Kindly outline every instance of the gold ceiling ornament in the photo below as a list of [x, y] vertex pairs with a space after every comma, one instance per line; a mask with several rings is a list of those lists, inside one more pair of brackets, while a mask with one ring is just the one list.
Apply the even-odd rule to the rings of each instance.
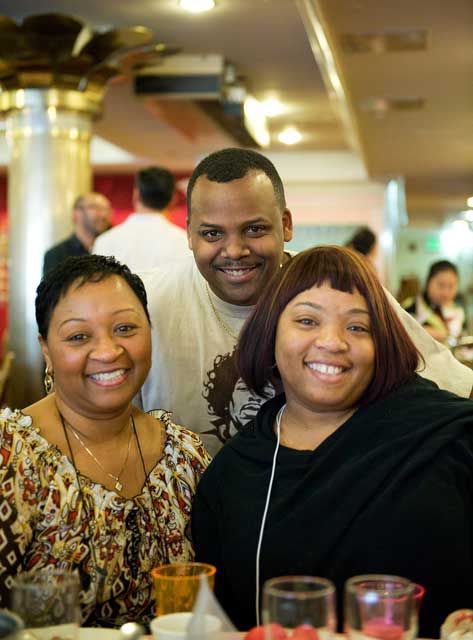
[[134, 67], [179, 51], [154, 40], [152, 31], [144, 26], [135, 26], [96, 31], [89, 25], [72, 16], [51, 13], [28, 16], [18, 23], [6, 16], [0, 16], [0, 91], [15, 91], [19, 89], [56, 89], [98, 93], [101, 97], [108, 81], [115, 76], [133, 73]]

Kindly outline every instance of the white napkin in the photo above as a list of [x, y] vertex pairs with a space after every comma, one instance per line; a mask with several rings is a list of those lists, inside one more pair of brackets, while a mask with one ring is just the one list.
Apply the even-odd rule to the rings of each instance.
[[187, 636], [188, 640], [216, 640], [220, 633], [225, 632], [225, 640], [239, 640], [240, 635], [233, 625], [224, 611], [218, 602], [213, 592], [209, 587], [207, 578], [201, 575], [199, 591], [193, 609], [193, 615], [187, 628]]

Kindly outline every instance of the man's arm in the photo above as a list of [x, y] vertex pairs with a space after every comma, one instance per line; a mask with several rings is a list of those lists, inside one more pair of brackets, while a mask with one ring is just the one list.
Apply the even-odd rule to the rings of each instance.
[[402, 322], [410, 337], [425, 360], [425, 368], [422, 364], [417, 372], [422, 376], [433, 381], [442, 389], [450, 391], [462, 397], [473, 397], [473, 370], [458, 361], [447, 347], [433, 339], [415, 319], [405, 311], [391, 294], [385, 290], [389, 300]]

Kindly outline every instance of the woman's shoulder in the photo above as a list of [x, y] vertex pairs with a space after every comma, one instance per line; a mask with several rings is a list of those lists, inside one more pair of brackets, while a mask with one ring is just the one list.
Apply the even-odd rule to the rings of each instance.
[[381, 422], [384, 427], [385, 436], [396, 439], [400, 437], [414, 438], [419, 437], [445, 444], [450, 441], [465, 437], [469, 439], [473, 431], [473, 401], [459, 396], [451, 392], [440, 389], [435, 383], [416, 374], [413, 378], [372, 405], [368, 405], [360, 413], [359, 419], [375, 426]]
[[415, 407], [428, 412], [435, 412], [435, 410], [445, 407], [447, 411], [452, 411], [452, 420], [457, 412], [462, 415], [469, 415], [473, 416], [473, 401], [468, 398], [462, 397], [450, 391], [440, 389], [436, 383], [416, 373], [412, 378], [377, 402], [381, 407], [390, 405], [398, 407], [399, 413], [410, 410]]
[[7, 408], [0, 410], [0, 464], [4, 472], [8, 474], [8, 469], [21, 474], [19, 475], [31, 474], [36, 477], [54, 475], [60, 463], [61, 455], [58, 449], [42, 436], [40, 430], [31, 416], [18, 409]]
[[13, 443], [13, 441], [19, 441], [32, 446], [41, 440], [38, 436], [39, 429], [34, 425], [32, 417], [22, 412], [22, 410], [6, 407], [0, 410], [0, 440], [2, 444], [2, 448], [8, 447], [8, 443]]
[[32, 427], [32, 420], [31, 416], [24, 414], [22, 410], [18, 409], [13, 409], [9, 407], [6, 407], [0, 410], [0, 424], [2, 429], [6, 426], [22, 428], [26, 427], [28, 429]]
[[182, 460], [184, 458], [201, 462], [206, 467], [209, 463], [211, 458], [198, 434], [183, 426], [173, 422], [172, 417], [172, 412], [162, 409], [149, 411], [148, 414], [164, 426], [165, 433], [164, 454], [167, 458], [171, 457], [175, 460], [178, 458]]

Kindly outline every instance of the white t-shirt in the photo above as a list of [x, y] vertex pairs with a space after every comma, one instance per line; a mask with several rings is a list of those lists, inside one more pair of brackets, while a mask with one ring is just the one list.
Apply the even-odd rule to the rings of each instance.
[[[253, 308], [227, 304], [213, 294], [198, 270], [193, 257], [176, 265], [140, 274], [146, 286], [152, 323], [152, 368], [141, 392], [142, 409], [148, 411], [159, 407], [173, 412], [173, 422], [184, 425], [199, 434], [209, 452], [214, 455], [225, 441], [254, 416], [264, 400], [250, 393], [236, 373], [234, 357], [235, 339], [223, 328], [222, 323], [236, 336]], [[441, 387], [468, 398], [473, 385], [473, 371], [460, 364], [445, 347], [431, 338], [417, 322], [403, 310], [394, 298], [388, 293], [389, 298], [414, 342], [426, 360], [426, 369], [418, 373], [436, 382]], [[209, 301], [209, 293], [219, 317], [219, 321]]]
[[121, 262], [129, 266], [132, 271], [144, 270], [166, 265], [183, 259], [191, 255], [187, 241], [187, 235], [185, 231], [167, 220], [161, 213], [131, 213], [125, 221], [100, 235], [96, 239], [91, 252], [99, 255], [114, 256]]

